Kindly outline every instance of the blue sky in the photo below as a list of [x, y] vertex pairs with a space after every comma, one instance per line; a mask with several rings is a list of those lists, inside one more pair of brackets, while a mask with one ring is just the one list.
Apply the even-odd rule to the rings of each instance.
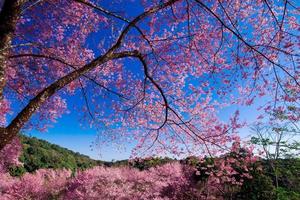
[[[52, 128], [49, 128], [47, 132], [41, 132], [34, 130], [25, 132], [25, 134], [37, 137], [59, 145], [69, 149], [89, 156], [95, 159], [99, 159], [109, 161], [113, 160], [127, 159], [130, 155], [130, 151], [133, 147], [132, 144], [123, 144], [123, 148], [119, 150], [114, 146], [104, 146], [100, 149], [93, 145], [97, 138], [97, 130], [90, 128], [82, 128], [78, 120], [80, 117], [80, 113], [72, 109], [73, 105], [77, 105], [82, 104], [82, 100], [76, 95], [67, 98], [68, 103], [70, 104], [69, 109], [70, 113], [66, 114], [59, 118]], [[236, 109], [240, 110], [241, 119], [252, 122], [257, 115], [255, 105], [251, 107], [242, 107], [234, 106], [221, 110], [219, 114], [220, 118], [225, 121], [234, 113]], [[109, 8], [114, 11], [118, 11], [114, 8], [121, 8], [132, 16], [136, 15], [142, 11], [140, 6], [135, 6], [135, 3], [129, 1], [120, 5], [109, 4], [107, 3], [102, 6]], [[97, 34], [88, 41], [89, 48], [95, 49], [95, 54], [97, 55], [101, 52], [97, 52], [96, 47], [98, 45]], [[243, 138], [249, 135], [249, 129], [243, 129], [240, 131]], [[16, 108], [22, 106], [18, 103], [14, 105]], [[132, 65], [137, 65], [136, 63]]]
[[[72, 109], [77, 105], [81, 105], [83, 100], [79, 95], [81, 94], [79, 90], [74, 96], [70, 96], [66, 97], [68, 105], [68, 113], [62, 115], [62, 117], [58, 118], [56, 123], [50, 123], [51, 127], [46, 130], [42, 132], [37, 130], [25, 130], [24, 134], [46, 140], [50, 142], [80, 153], [87, 155], [95, 159], [110, 161], [114, 159], [115, 160], [127, 159], [130, 155], [130, 150], [132, 146], [124, 144], [122, 150], [118, 150], [115, 146], [102, 146], [100, 147], [95, 145], [99, 132], [94, 128], [87, 126], [81, 126], [80, 120], [82, 117], [82, 113], [77, 112], [77, 109]], [[32, 121], [34, 121], [37, 119], [33, 116]], [[123, 149], [126, 148], [127, 150]]]
[[[70, 110], [70, 113], [64, 115], [56, 121], [57, 123], [52, 124], [53, 128], [49, 128], [47, 132], [40, 132], [35, 130], [25, 132], [25, 134], [49, 141], [50, 142], [80, 153], [90, 156], [91, 158], [109, 161], [114, 160], [118, 160], [125, 159], [129, 158], [131, 152], [129, 151], [133, 148], [133, 144], [122, 144], [122, 149], [117, 149], [115, 145], [103, 146], [101, 148], [95, 147], [94, 143], [97, 139], [98, 134], [96, 130], [92, 128], [87, 128], [80, 126], [78, 119], [78, 115], [75, 110]], [[241, 110], [240, 111], [241, 120], [245, 120], [251, 123], [254, 121], [257, 115], [257, 110], [254, 108], [258, 105], [258, 101], [257, 103], [250, 107], [240, 106], [232, 106], [224, 109], [220, 111], [219, 115], [222, 120], [226, 121], [232, 114], [237, 109]], [[240, 135], [242, 138], [246, 138], [249, 136], [250, 132], [249, 128], [244, 128], [240, 130]], [[67, 99], [72, 102], [76, 102], [76, 97], [71, 97]]]

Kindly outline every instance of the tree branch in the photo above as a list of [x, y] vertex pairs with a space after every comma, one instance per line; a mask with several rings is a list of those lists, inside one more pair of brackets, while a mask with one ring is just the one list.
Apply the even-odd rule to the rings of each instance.
[[0, 150], [3, 149], [6, 144], [10, 142], [35, 112], [53, 95], [62, 88], [76, 79], [90, 71], [96, 67], [101, 65], [110, 60], [131, 56], [131, 52], [126, 52], [114, 53], [121, 45], [125, 37], [132, 27], [133, 27], [140, 21], [152, 14], [173, 4], [179, 0], [171, 0], [164, 3], [159, 4], [151, 8], [139, 15], [130, 22], [124, 29], [121, 33], [116, 42], [104, 55], [98, 57], [82, 67], [73, 71], [57, 80], [37, 94], [15, 118], [11, 122], [6, 128], [0, 128], [0, 140], [1, 138], [0, 146]]

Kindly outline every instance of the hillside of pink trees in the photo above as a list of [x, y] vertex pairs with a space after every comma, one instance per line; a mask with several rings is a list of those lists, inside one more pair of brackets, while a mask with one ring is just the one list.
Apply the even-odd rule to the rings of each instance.
[[117, 168], [113, 168], [97, 167], [78, 173], [75, 177], [71, 177], [71, 172], [66, 170], [55, 171], [53, 170], [39, 170], [32, 174], [26, 174], [20, 178], [13, 178], [6, 174], [1, 174], [1, 180], [0, 184], [1, 190], [1, 200], [18, 199], [47, 199], [51, 198], [64, 199], [129, 199], [185, 199], [190, 197], [195, 199], [201, 195], [197, 193], [196, 185], [191, 182], [192, 170], [184, 167], [177, 163], [169, 164], [147, 171], [140, 171], [123, 167]]
[[[199, 165], [195, 166], [190, 165], [176, 161], [142, 171], [128, 167], [107, 167], [99, 166], [83, 171], [78, 171], [72, 174], [70, 170], [63, 169], [59, 170], [47, 169], [40, 169], [32, 173], [26, 173], [20, 177], [13, 177], [8, 174], [8, 165], [23, 165], [17, 161], [21, 150], [19, 139], [14, 139], [12, 143], [8, 145], [1, 151], [0, 158], [1, 161], [0, 166], [0, 200], [23, 199], [80, 199], [84, 200], [89, 199], [123, 199], [121, 200], [142, 199], [223, 199], [224, 194], [230, 192], [227, 188], [238, 188], [242, 185], [244, 180], [251, 179], [249, 164], [255, 161], [249, 152], [242, 151], [238, 144], [232, 146], [231, 155], [227, 155], [226, 158], [217, 159], [213, 162], [208, 162], [204, 159], [199, 159]], [[244, 164], [246, 159], [248, 164]]]

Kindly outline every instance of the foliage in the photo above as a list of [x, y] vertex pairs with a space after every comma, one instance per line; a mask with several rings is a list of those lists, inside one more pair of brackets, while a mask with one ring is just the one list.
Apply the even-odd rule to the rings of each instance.
[[276, 200], [276, 193], [272, 178], [266, 174], [263, 170], [260, 162], [256, 162], [258, 163], [253, 164], [252, 169], [250, 172], [252, 179], [247, 179], [242, 186], [240, 191], [235, 194], [235, 198], [239, 200], [247, 199], [248, 200], [265, 200], [267, 199], [272, 200]]
[[[278, 177], [278, 183], [281, 188], [287, 191], [293, 191], [300, 194], [300, 158], [288, 158], [290, 159], [286, 159], [272, 160], [272, 162], [277, 162], [276, 165], [277, 165], [277, 169], [276, 173]], [[264, 173], [270, 177], [275, 185], [275, 175], [273, 170], [270, 166], [267, 160], [263, 162], [264, 169]]]
[[267, 159], [271, 159], [288, 158], [299, 157], [300, 153], [300, 142], [297, 140], [299, 136], [300, 131], [297, 125], [298, 121], [294, 121], [293, 126], [296, 126], [291, 128], [291, 125], [286, 124], [274, 123], [274, 118], [271, 124], [264, 125], [258, 124], [252, 128], [257, 136], [252, 136], [250, 141], [251, 143], [260, 147], [260, 154]]
[[[300, 168], [300, 158], [293, 158], [291, 159], [270, 160], [273, 162], [277, 162], [277, 171], [275, 176], [275, 171], [271, 168], [268, 160], [260, 160], [253, 165], [250, 173], [253, 178], [245, 181], [240, 191], [236, 195], [238, 199], [244, 199], [246, 198], [256, 200], [261, 200], [268, 199], [272, 200], [299, 199], [300, 191], [300, 180], [299, 176]], [[278, 189], [276, 183], [276, 175], [278, 179]]]
[[176, 161], [167, 157], [164, 158], [160, 157], [149, 157], [147, 158], [142, 158], [144, 159], [139, 158], [133, 159], [129, 161], [129, 166], [136, 168], [140, 170], [144, 170], [148, 169], [152, 167], [154, 167], [168, 163], [170, 163]]
[[299, 200], [300, 198], [300, 193], [298, 192], [286, 190], [285, 188], [279, 187], [276, 192], [277, 192], [278, 198], [278, 199], [283, 200]]
[[300, 194], [300, 177], [299, 179], [300, 171], [300, 161], [299, 157], [300, 153], [300, 144], [298, 140], [300, 130], [298, 126], [299, 120], [297, 117], [290, 119], [291, 116], [298, 116], [298, 109], [294, 106], [290, 106], [287, 111], [274, 107], [273, 111], [270, 114], [271, 123], [258, 123], [253, 129], [257, 135], [251, 138], [251, 143], [258, 146], [258, 150], [265, 159], [260, 162], [263, 167], [262, 176], [267, 176], [272, 182], [274, 199], [298, 199]]
[[12, 165], [8, 167], [9, 174], [12, 176], [21, 176], [25, 174], [27, 172], [23, 165]]

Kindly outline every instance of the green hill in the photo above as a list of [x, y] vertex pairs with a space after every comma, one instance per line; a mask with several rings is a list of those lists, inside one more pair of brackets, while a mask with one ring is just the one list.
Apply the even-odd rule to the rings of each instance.
[[26, 172], [32, 172], [38, 169], [45, 168], [60, 169], [65, 168], [74, 171], [78, 169], [82, 170], [88, 168], [98, 165], [108, 164], [106, 162], [92, 159], [85, 155], [80, 154], [54, 144], [52, 144], [44, 140], [38, 139], [34, 137], [29, 137], [24, 135], [20, 135], [20, 139], [23, 146], [23, 150], [21, 155], [19, 159], [23, 164], [23, 166], [13, 167], [10, 168], [11, 175], [18, 176]]
[[109, 162], [98, 160], [94, 160], [89, 157], [62, 147], [58, 145], [52, 144], [44, 140], [33, 137], [26, 136], [24, 135], [20, 135], [20, 140], [23, 146], [23, 150], [21, 155], [19, 159], [23, 164], [23, 166], [10, 166], [10, 174], [13, 176], [19, 176], [27, 172], [33, 172], [39, 169], [50, 169], [48, 168], [56, 169], [60, 169], [64, 168], [72, 170], [74, 172], [77, 170], [83, 170], [95, 166], [100, 165], [104, 165], [110, 167], [126, 166], [130, 166], [142, 170], [169, 162], [173, 161], [173, 159], [167, 158], [163, 158], [159, 157], [146, 159], [140, 159], [132, 161], [124, 160]]

